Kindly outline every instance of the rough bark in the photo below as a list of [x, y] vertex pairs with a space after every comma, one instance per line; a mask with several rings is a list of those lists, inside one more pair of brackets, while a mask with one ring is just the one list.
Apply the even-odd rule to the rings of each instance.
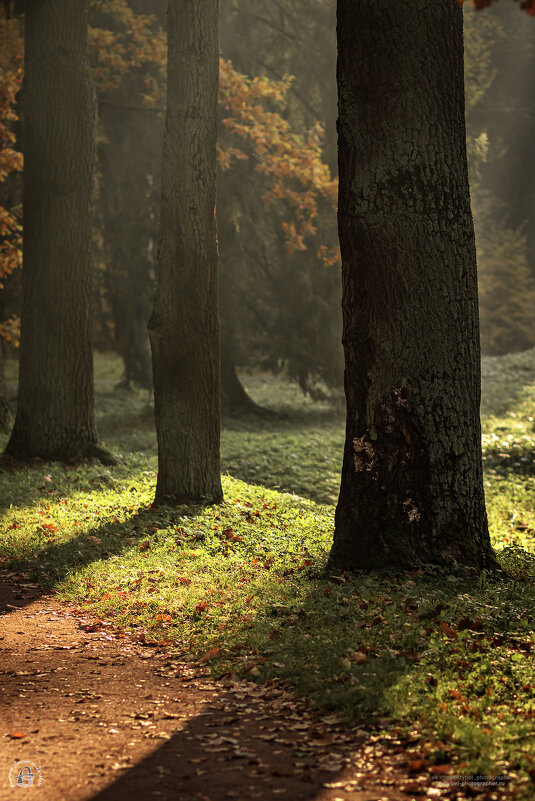
[[64, 460], [94, 455], [107, 457], [97, 444], [93, 395], [93, 371], [90, 332], [91, 275], [90, 270], [92, 187], [95, 150], [95, 97], [87, 57], [87, 0], [34, 0], [27, 4], [25, 18], [25, 72], [21, 102], [23, 117], [23, 146], [25, 159], [23, 209], [24, 241], [19, 388], [15, 424], [7, 449], [12, 456]]
[[456, 0], [359, 0], [338, 0], [339, 173], [339, 233], [342, 253], [345, 378], [347, 405], [346, 442], [331, 561], [337, 568], [364, 569], [432, 563], [481, 567], [493, 565], [484, 500], [480, 440], [480, 364], [476, 264], [466, 160], [464, 113], [462, 14]]
[[219, 450], [220, 412], [219, 342], [217, 300], [217, 248], [215, 210], [216, 184], [216, 135], [218, 75], [218, 0], [173, 0], [168, 9], [168, 93], [162, 164], [162, 197], [158, 272], [154, 306], [149, 328], [153, 360], [156, 423], [158, 443], [158, 472], [156, 500], [177, 503], [216, 502], [222, 499]]

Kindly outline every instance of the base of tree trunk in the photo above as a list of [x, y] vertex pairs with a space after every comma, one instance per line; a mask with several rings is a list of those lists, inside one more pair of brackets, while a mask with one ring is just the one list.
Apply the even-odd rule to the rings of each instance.
[[180, 495], [176, 494], [172, 495], [166, 493], [165, 490], [159, 490], [157, 487], [155, 495], [154, 503], [158, 505], [175, 507], [180, 506], [209, 506], [218, 504], [223, 501], [223, 493], [219, 491], [209, 496], [201, 498], [197, 495], [193, 496]]
[[6, 434], [10, 432], [13, 423], [13, 419], [11, 414], [7, 406], [3, 403], [0, 397], [0, 433], [4, 433]]
[[222, 348], [221, 375], [221, 397], [222, 413], [231, 416], [240, 416], [244, 414], [252, 414], [263, 417], [273, 417], [278, 415], [274, 412], [256, 404], [246, 391], [239, 378], [236, 368], [232, 360], [225, 358], [225, 352]]
[[103, 465], [110, 466], [114, 466], [118, 464], [118, 460], [113, 454], [98, 443], [89, 443], [83, 448], [78, 447], [74, 448], [66, 447], [56, 451], [37, 453], [34, 449], [30, 449], [25, 447], [18, 447], [16, 442], [11, 441], [8, 444], [4, 452], [3, 456], [20, 461], [32, 461], [36, 458], [46, 461], [72, 463], [80, 462], [86, 459], [95, 458], [99, 460]]

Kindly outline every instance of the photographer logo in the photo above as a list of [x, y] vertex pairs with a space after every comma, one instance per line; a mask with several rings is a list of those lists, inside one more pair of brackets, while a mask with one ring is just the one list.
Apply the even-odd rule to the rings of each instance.
[[42, 783], [42, 773], [41, 768], [31, 761], [16, 761], [10, 770], [9, 775], [9, 783], [11, 787], [21, 787], [23, 788], [35, 786], [40, 786]]

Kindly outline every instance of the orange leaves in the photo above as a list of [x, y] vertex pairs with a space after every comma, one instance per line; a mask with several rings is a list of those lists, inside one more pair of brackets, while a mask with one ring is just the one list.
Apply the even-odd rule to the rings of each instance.
[[221, 59], [219, 100], [222, 110], [229, 115], [223, 118], [224, 142], [218, 145], [218, 163], [222, 171], [228, 170], [235, 159], [252, 159], [256, 171], [265, 175], [271, 185], [262, 198], [267, 203], [282, 200], [293, 219], [283, 224], [287, 249], [291, 251], [307, 250], [305, 237], [314, 236], [316, 231], [313, 221], [318, 215], [318, 206], [320, 199], [336, 209], [337, 195], [337, 181], [332, 179], [329, 168], [322, 160], [321, 144], [323, 130], [319, 122], [304, 135], [292, 133], [289, 122], [279, 112], [271, 110], [284, 102], [292, 80], [288, 75], [280, 81], [270, 81], [264, 77], [249, 78], [237, 72], [228, 61]]
[[243, 542], [243, 537], [239, 535], [235, 535], [233, 528], [228, 528], [221, 532], [222, 536], [226, 538], [229, 542]]
[[[15, 98], [22, 82], [23, 43], [17, 19], [6, 19], [6, 11], [1, 11], [0, 16], [0, 41], [3, 45], [0, 49], [0, 181], [4, 181], [11, 173], [22, 170], [23, 160], [22, 154], [14, 149], [15, 137], [12, 128], [17, 119]], [[20, 207], [8, 208], [0, 205], [0, 289], [4, 287], [2, 280], [20, 266], [22, 261], [22, 244], [21, 211]], [[0, 339], [18, 345], [19, 332], [18, 327], [18, 319], [13, 317], [11, 320], [0, 324]]]
[[213, 659], [217, 657], [221, 654], [221, 648], [215, 647], [211, 649], [198, 660], [200, 663], [208, 661]]
[[367, 661], [367, 654], [362, 650], [358, 650], [348, 655], [349, 660], [358, 664], [365, 664]]
[[103, 93], [119, 88], [123, 78], [134, 69], [145, 70], [144, 83], [147, 93], [142, 100], [149, 106], [162, 99], [166, 65], [166, 35], [153, 15], [138, 14], [133, 11], [126, 0], [91, 0], [92, 9], [98, 16], [100, 24], [105, 25], [108, 17], [111, 30], [104, 27], [90, 28], [89, 33], [90, 48], [93, 55], [93, 75], [98, 88]]
[[[530, 16], [535, 16], [535, 0], [524, 0], [520, 3], [520, 7], [524, 12]], [[482, 10], [491, 6], [493, 2], [497, 2], [497, 0], [471, 0], [471, 5], [478, 11]], [[459, 5], [464, 5], [464, 0], [458, 0]]]
[[37, 530], [49, 536], [54, 534], [58, 532], [58, 528], [52, 523], [42, 523]]
[[415, 773], [420, 772], [426, 768], [427, 764], [424, 759], [419, 758], [410, 761], [408, 765], [410, 773]]
[[440, 622], [440, 627], [443, 633], [447, 636], [453, 639], [455, 639], [458, 637], [458, 633], [453, 628], [443, 621]]

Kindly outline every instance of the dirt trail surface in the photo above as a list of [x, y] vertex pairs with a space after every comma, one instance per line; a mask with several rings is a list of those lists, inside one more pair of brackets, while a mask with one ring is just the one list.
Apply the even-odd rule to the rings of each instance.
[[[0, 576], [0, 799], [37, 798], [41, 801], [123, 800], [202, 801], [273, 799], [332, 801], [379, 801], [442, 796], [428, 776], [408, 777], [403, 749], [393, 749], [365, 729], [345, 728], [335, 716], [320, 716], [283, 688], [227, 679], [213, 681], [204, 665], [182, 663], [152, 647], [147, 647], [88, 618], [78, 608], [40, 594], [38, 587], [5, 570]], [[18, 787], [16, 781], [26, 763], [33, 770], [32, 786]]]

